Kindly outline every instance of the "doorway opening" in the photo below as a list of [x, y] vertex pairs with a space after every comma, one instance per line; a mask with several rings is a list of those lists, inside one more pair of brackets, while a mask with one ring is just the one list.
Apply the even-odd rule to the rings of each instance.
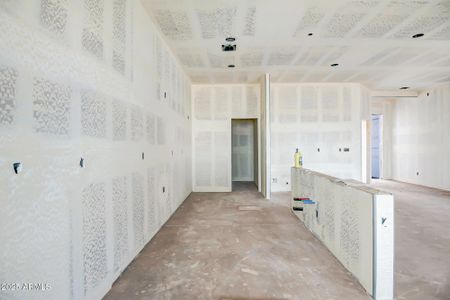
[[382, 134], [383, 122], [383, 115], [375, 114], [371, 116], [372, 125], [371, 128], [371, 178], [378, 179], [382, 178], [382, 168], [383, 148], [383, 144], [382, 142], [383, 138]]
[[232, 135], [232, 187], [233, 191], [243, 189], [257, 189], [258, 181], [258, 142], [257, 119], [231, 119]]

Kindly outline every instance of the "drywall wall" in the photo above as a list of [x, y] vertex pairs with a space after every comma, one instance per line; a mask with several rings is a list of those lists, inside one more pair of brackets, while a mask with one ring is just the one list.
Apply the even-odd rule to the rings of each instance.
[[294, 162], [293, 157], [296, 147], [303, 153], [303, 164], [307, 168], [341, 178], [362, 179], [361, 128], [361, 121], [369, 119], [369, 91], [361, 85], [353, 83], [345, 84], [285, 84], [271, 83], [271, 121], [270, 125], [271, 137], [271, 191], [290, 191], [290, 167]]
[[450, 83], [430, 89], [422, 93], [416, 98], [399, 98], [395, 100], [393, 108], [392, 155], [392, 177], [397, 180], [421, 185], [450, 190]]
[[257, 164], [258, 160], [255, 158], [258, 150], [255, 144], [257, 140], [256, 123], [254, 120], [241, 119], [232, 120], [232, 181], [255, 181], [255, 176], [257, 179]]
[[229, 192], [232, 188], [231, 184], [232, 180], [231, 137], [231, 119], [257, 119], [259, 115], [260, 89], [258, 84], [251, 84], [247, 85], [192, 85], [192, 101], [193, 121], [192, 125], [193, 149], [193, 190], [197, 192]]
[[[191, 191], [191, 156], [190, 83], [159, 35], [138, 0], [89, 0], [77, 1], [55, 0], [29, 1], [0, 1], [0, 132], [0, 241], [0, 283], [35, 284], [33, 291], [20, 287], [0, 291], [0, 299], [101, 299], [122, 271], [152, 237]], [[13, 163], [22, 163], [15, 174]]]
[[[297, 168], [292, 167], [291, 171], [293, 207], [303, 206], [303, 211], [292, 211], [336, 257], [360, 282], [367, 292], [376, 299], [393, 300], [394, 275], [394, 204], [393, 195], [356, 183], [352, 180], [345, 182], [339, 179], [303, 168]], [[293, 200], [296, 198], [309, 199], [310, 202]]]

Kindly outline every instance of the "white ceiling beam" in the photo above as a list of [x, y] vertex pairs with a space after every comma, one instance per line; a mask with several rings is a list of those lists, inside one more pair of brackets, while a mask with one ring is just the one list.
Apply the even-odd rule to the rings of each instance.
[[411, 90], [374, 90], [372, 91], [371, 92], [371, 97], [418, 97], [419, 93], [417, 91]]

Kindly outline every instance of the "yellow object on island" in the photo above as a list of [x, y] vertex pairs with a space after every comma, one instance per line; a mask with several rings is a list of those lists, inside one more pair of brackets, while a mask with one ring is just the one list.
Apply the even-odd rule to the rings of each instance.
[[294, 159], [295, 163], [294, 166], [297, 168], [301, 168], [303, 164], [302, 160], [302, 156], [301, 151], [300, 153], [297, 147], [296, 150], [296, 151], [294, 155]]

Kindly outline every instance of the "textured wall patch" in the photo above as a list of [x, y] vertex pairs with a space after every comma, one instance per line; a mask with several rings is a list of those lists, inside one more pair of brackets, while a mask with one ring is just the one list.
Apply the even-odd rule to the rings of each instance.
[[68, 14], [67, 9], [67, 0], [42, 0], [41, 3], [40, 15], [40, 19], [41, 25], [50, 31], [59, 35], [65, 34], [66, 27]]
[[104, 5], [103, 0], [84, 0], [84, 27], [82, 33], [82, 45], [85, 50], [95, 56], [96, 58], [101, 59], [103, 58], [103, 25]]
[[113, 7], [113, 68], [120, 73], [123, 74], [125, 73], [125, 62], [126, 40], [126, 0], [114, 0]]
[[107, 107], [107, 102], [104, 96], [98, 93], [90, 91], [81, 91], [81, 117], [82, 135], [100, 138], [106, 138], [106, 129]]
[[128, 226], [127, 203], [127, 176], [120, 176], [112, 179], [112, 198], [113, 206], [114, 238], [114, 271], [118, 271], [120, 267], [124, 264], [126, 256], [128, 252]]
[[141, 140], [143, 136], [144, 124], [144, 120], [143, 113], [141, 108], [135, 105], [133, 105], [131, 109], [131, 132], [132, 140], [137, 141]]
[[83, 255], [84, 277], [84, 285], [85, 295], [88, 291], [97, 287], [106, 276], [107, 272], [106, 243], [106, 231], [105, 208], [105, 183], [93, 183], [86, 187], [82, 193], [83, 231]]
[[156, 178], [155, 169], [150, 167], [147, 171], [147, 176], [148, 174], [147, 181], [148, 179], [147, 186], [147, 204], [148, 214], [147, 212], [148, 218], [148, 227], [150, 234], [154, 233], [158, 226], [157, 214], [158, 206], [157, 208], [156, 187]]
[[134, 240], [134, 244], [135, 250], [139, 250], [144, 244], [144, 179], [142, 175], [135, 171], [132, 175], [132, 186], [133, 208], [133, 218]]
[[116, 140], [126, 140], [127, 128], [127, 108], [126, 104], [121, 101], [115, 99], [112, 103], [112, 111], [113, 133], [113, 139]]
[[157, 141], [159, 145], [162, 145], [166, 143], [166, 133], [164, 120], [160, 117], [157, 117]]
[[33, 110], [34, 128], [36, 132], [58, 135], [69, 135], [70, 131], [70, 107], [71, 91], [70, 87], [56, 83], [43, 79], [34, 79], [33, 90]]
[[17, 74], [15, 70], [11, 68], [4, 67], [0, 67], [0, 126], [9, 125], [14, 122], [15, 99], [16, 91], [16, 86]]
[[148, 143], [153, 144], [157, 143], [156, 142], [156, 121], [155, 117], [152, 113], [148, 112], [146, 115], [146, 129], [147, 139]]

